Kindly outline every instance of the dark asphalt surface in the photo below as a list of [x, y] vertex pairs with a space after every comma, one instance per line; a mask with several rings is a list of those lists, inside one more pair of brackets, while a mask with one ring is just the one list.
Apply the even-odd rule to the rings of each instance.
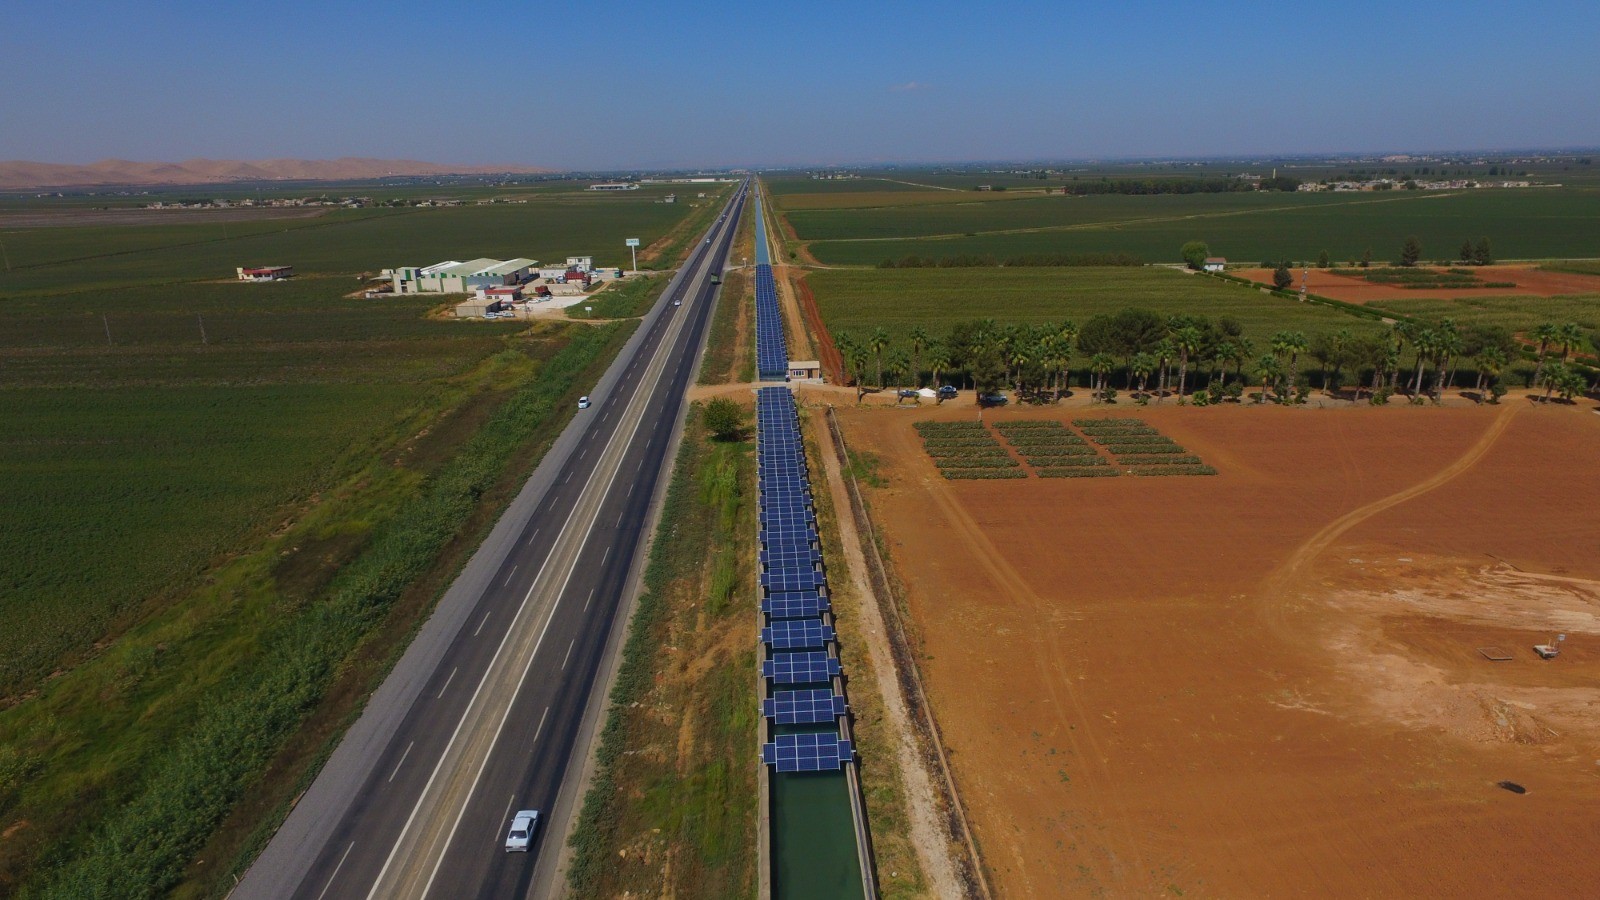
[[[745, 190], [741, 189], [685, 266], [686, 275], [662, 296], [662, 311], [632, 355], [615, 386], [567, 427], [579, 431], [577, 444], [525, 520], [493, 576], [392, 735], [370, 759], [367, 772], [345, 811], [314, 853], [290, 895], [303, 898], [364, 897], [372, 890], [505, 636], [575, 508], [613, 434], [635, 424], [624, 415], [655, 354], [666, 353], [666, 363], [572, 571], [524, 673], [509, 715], [457, 824], [427, 896], [501, 898], [527, 896], [538, 864], [553, 865], [556, 848], [543, 845], [560, 839], [565, 822], [542, 821], [530, 853], [505, 853], [502, 846], [511, 816], [518, 809], [540, 809], [547, 820], [564, 781], [589, 748], [577, 743], [635, 558], [646, 551], [649, 507], [661, 480], [669, 476], [669, 439], [684, 410], [684, 394], [695, 376], [697, 353], [710, 319], [715, 288], [700, 273], [721, 271], [736, 230]], [[663, 343], [674, 317], [688, 317], [674, 341]]]

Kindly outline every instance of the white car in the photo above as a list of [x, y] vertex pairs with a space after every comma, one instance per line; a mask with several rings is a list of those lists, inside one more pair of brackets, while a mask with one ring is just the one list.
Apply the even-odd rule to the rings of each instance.
[[505, 852], [527, 852], [539, 822], [539, 810], [523, 810], [516, 813], [512, 821], [505, 845]]
[[590, 408], [590, 398], [587, 396], [581, 396], [578, 402], [578, 409], [582, 410]]
[[673, 306], [677, 307], [681, 307], [681, 299], [674, 299]]

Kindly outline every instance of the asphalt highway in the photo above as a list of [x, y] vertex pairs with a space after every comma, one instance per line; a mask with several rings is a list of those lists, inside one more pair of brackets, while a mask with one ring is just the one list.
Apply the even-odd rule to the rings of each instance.
[[[647, 548], [652, 505], [671, 470], [668, 453], [708, 325], [715, 291], [709, 276], [722, 271], [747, 189], [742, 185], [592, 395], [592, 407], [579, 412], [468, 566], [233, 895], [239, 898], [521, 898], [549, 885], [574, 802], [573, 779], [589, 749], [586, 742], [603, 698], [598, 696], [620, 611]], [[503, 843], [514, 812], [538, 808], [543, 818], [529, 853], [505, 853]]]

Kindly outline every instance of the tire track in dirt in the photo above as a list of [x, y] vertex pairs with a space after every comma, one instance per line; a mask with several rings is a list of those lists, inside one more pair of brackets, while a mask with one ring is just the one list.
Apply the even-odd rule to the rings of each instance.
[[[1119, 846], [1107, 848], [1112, 882], [1125, 887], [1135, 887], [1132, 877], [1148, 871], [1135, 829], [1131, 825], [1132, 815], [1106, 765], [1110, 757], [1094, 731], [1096, 720], [1091, 718], [1083, 700], [1074, 688], [1072, 676], [1057, 661], [1064, 658], [1059, 642], [1042, 628], [1029, 631], [1038, 678], [1049, 694], [1053, 709], [1076, 716], [1076, 723], [1059, 718], [1057, 734], [1068, 742], [1075, 757], [1085, 765], [1082, 775], [1096, 798], [1098, 808], [1083, 811], [1107, 827], [1100, 835], [1110, 843], [1114, 840]], [[1049, 622], [1056, 608], [1039, 596], [989, 539], [980, 524], [970, 516], [941, 476], [935, 475], [924, 482], [925, 488], [943, 513], [956, 538], [963, 543], [1000, 592], [1032, 609], [1040, 622]], [[918, 451], [913, 433], [896, 433], [899, 458], [913, 458]]]
[[1334, 542], [1356, 526], [1387, 510], [1437, 489], [1475, 466], [1494, 446], [1507, 429], [1520, 407], [1507, 405], [1473, 445], [1459, 458], [1443, 469], [1419, 483], [1348, 512], [1322, 528], [1294, 550], [1264, 582], [1261, 597], [1263, 618], [1273, 630], [1282, 634], [1284, 613], [1289, 604], [1283, 599], [1286, 590], [1306, 566], [1328, 550]]

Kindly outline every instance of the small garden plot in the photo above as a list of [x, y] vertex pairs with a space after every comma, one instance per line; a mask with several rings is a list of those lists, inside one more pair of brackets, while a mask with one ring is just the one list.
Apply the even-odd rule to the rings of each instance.
[[1026, 478], [1028, 473], [1021, 466], [989, 432], [976, 422], [918, 422], [915, 426], [922, 438], [925, 450], [945, 477], [951, 479]]
[[997, 424], [996, 428], [1027, 462], [1032, 468], [1039, 469], [1059, 467], [1066, 468], [1109, 466], [1109, 462], [1083, 438], [1065, 427], [1063, 423], [1051, 420], [1022, 420]]
[[1073, 424], [1085, 433], [1091, 441], [1111, 454], [1116, 466], [1129, 474], [1149, 476], [1170, 475], [1215, 475], [1216, 470], [1141, 419], [1075, 419]]

